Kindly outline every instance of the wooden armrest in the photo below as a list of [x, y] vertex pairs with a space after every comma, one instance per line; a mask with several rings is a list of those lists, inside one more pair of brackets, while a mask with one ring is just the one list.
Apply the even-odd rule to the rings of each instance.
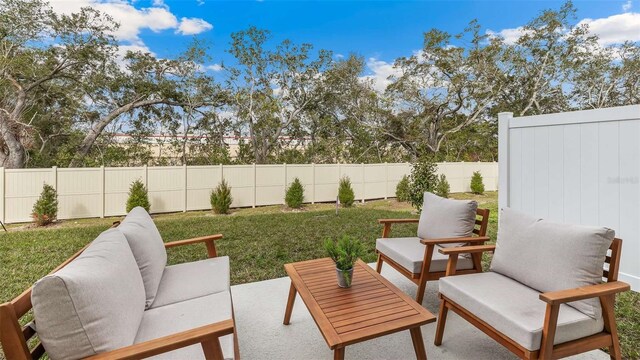
[[419, 222], [419, 218], [414, 218], [416, 219], [380, 219], [377, 221], [381, 224], [385, 224], [402, 223], [417, 223]]
[[[149, 357], [199, 343], [203, 343], [203, 352], [205, 343], [213, 342], [217, 343], [219, 337], [234, 333], [234, 324], [232, 319], [223, 321], [155, 339], [99, 354], [86, 358], [91, 360], [112, 359], [139, 359]], [[219, 342], [217, 347], [219, 350]], [[217, 346], [213, 345], [214, 349]]]
[[491, 252], [495, 250], [496, 245], [476, 245], [472, 246], [463, 246], [446, 248], [442, 248], [438, 249], [439, 253], [446, 255], [470, 254], [476, 253]]
[[194, 238], [184, 240], [169, 242], [164, 244], [166, 248], [170, 248], [180, 246], [187, 245], [204, 242], [207, 248], [209, 258], [217, 257], [217, 252], [215, 247], [214, 240], [222, 239], [223, 235], [221, 234], [216, 234], [212, 235]]
[[488, 237], [485, 236], [481, 237], [468, 237], [450, 238], [428, 239], [421, 239], [420, 242], [425, 245], [436, 245], [440, 244], [461, 243], [480, 243], [485, 242], [491, 239]]
[[539, 299], [552, 305], [559, 304], [597, 297], [610, 295], [630, 290], [630, 285], [620, 281], [611, 282], [558, 291], [547, 292], [540, 294]]

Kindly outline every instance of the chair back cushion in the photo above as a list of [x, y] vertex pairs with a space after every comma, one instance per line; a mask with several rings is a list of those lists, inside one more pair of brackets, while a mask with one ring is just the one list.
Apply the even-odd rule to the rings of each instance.
[[[456, 200], [443, 198], [429, 192], [424, 192], [424, 201], [418, 227], [417, 236], [423, 239], [453, 238], [458, 237], [467, 237], [471, 236], [475, 225], [477, 205], [477, 202], [472, 200]], [[458, 246], [462, 244], [447, 244], [442, 247], [453, 246]]]
[[110, 229], [100, 235], [74, 260], [58, 271], [41, 279], [34, 285], [31, 296], [37, 333], [48, 354], [51, 359], [78, 359], [133, 344], [144, 312], [145, 296], [143, 282], [132, 253], [122, 233], [115, 229]]
[[150, 307], [154, 300], [167, 262], [167, 256], [163, 241], [159, 232], [148, 212], [143, 207], [134, 207], [128, 214], [118, 227], [118, 228], [125, 236], [130, 246], [137, 263], [144, 282], [144, 286], [146, 295], [146, 308]]
[[[607, 228], [557, 223], [537, 218], [509, 208], [505, 208], [501, 210], [496, 248], [491, 265], [491, 270], [511, 278], [540, 292], [557, 291], [601, 283], [604, 263], [607, 251], [615, 235], [614, 231]], [[602, 316], [599, 299], [588, 299], [568, 304], [594, 319]]]

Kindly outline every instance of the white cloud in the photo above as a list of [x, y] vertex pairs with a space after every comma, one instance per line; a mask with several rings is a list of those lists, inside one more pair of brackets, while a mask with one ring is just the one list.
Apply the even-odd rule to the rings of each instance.
[[384, 92], [386, 88], [391, 82], [388, 78], [391, 76], [398, 76], [401, 74], [401, 70], [395, 67], [393, 63], [383, 61], [373, 57], [367, 60], [367, 66], [371, 72], [371, 75], [367, 75], [360, 78], [366, 80], [372, 81], [374, 89], [380, 92]]
[[635, 42], [640, 41], [640, 13], [634, 13], [630, 12], [628, 13], [613, 15], [605, 18], [593, 19], [584, 19], [579, 23], [588, 25], [591, 33], [598, 35], [599, 41], [602, 45], [607, 45], [623, 43], [625, 41], [630, 41]]
[[510, 28], [504, 29], [498, 32], [490, 30], [486, 32], [490, 37], [494, 37], [498, 36], [504, 39], [504, 43], [511, 45], [515, 44], [520, 37], [525, 34], [525, 30], [521, 26], [516, 28]]
[[219, 64], [211, 64], [213, 65], [206, 66], [206, 69], [216, 72], [223, 70], [223, 67]]
[[628, 12], [633, 7], [632, 0], [628, 0], [627, 2], [622, 5], [622, 9], [624, 12]]
[[201, 33], [209, 30], [213, 28], [211, 24], [202, 19], [196, 18], [190, 18], [182, 17], [180, 23], [176, 32], [183, 35], [193, 35]]

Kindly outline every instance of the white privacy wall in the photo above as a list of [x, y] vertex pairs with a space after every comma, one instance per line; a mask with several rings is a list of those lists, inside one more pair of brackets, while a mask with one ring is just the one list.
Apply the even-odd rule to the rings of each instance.
[[511, 207], [540, 217], [569, 223], [604, 226], [614, 229], [617, 237], [623, 239], [620, 280], [630, 283], [635, 291], [640, 291], [640, 105], [514, 118], [511, 113], [499, 113], [500, 207]]
[[[224, 178], [232, 188], [233, 207], [246, 207], [283, 204], [286, 187], [297, 177], [305, 188], [305, 201], [309, 203], [335, 201], [340, 177], [350, 177], [357, 201], [395, 197], [396, 185], [402, 177], [410, 172], [410, 163], [382, 163], [378, 164], [317, 164], [233, 165], [197, 166], [90, 168], [0, 169], [0, 220], [7, 223], [26, 222], [31, 221], [31, 212], [45, 182], [58, 190], [59, 210], [58, 219], [116, 216], [124, 215], [129, 188], [132, 182], [139, 179], [146, 184], [149, 194], [152, 213], [210, 209], [210, 192]], [[486, 191], [497, 190], [498, 174], [497, 163], [438, 163], [439, 172], [446, 175], [451, 186], [451, 192], [469, 192], [470, 177], [475, 170], [483, 174]]]

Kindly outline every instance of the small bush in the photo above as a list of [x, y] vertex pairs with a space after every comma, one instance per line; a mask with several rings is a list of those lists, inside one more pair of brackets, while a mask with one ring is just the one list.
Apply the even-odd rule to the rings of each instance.
[[227, 184], [226, 180], [223, 179], [215, 189], [211, 192], [210, 199], [211, 204], [213, 211], [217, 214], [228, 214], [231, 205], [233, 200], [231, 193], [231, 187]]
[[414, 164], [409, 179], [409, 195], [411, 204], [418, 210], [420, 211], [423, 204], [424, 192], [434, 192], [438, 179], [436, 174], [437, 166], [434, 162], [424, 156]]
[[409, 196], [409, 180], [408, 176], [405, 175], [398, 183], [396, 187], [396, 193], [395, 191], [397, 201], [404, 202], [405, 202], [409, 201], [410, 197]]
[[358, 239], [345, 235], [336, 241], [329, 239], [325, 239], [324, 246], [327, 253], [335, 263], [337, 269], [345, 271], [346, 270], [352, 269], [358, 258], [364, 254], [364, 246]]
[[473, 174], [470, 185], [471, 192], [475, 194], [483, 194], [485, 190], [481, 173], [477, 171], [473, 173]]
[[129, 190], [128, 197], [126, 205], [126, 211], [129, 212], [134, 208], [138, 206], [143, 207], [149, 213], [150, 207], [150, 202], [148, 196], [148, 191], [144, 184], [143, 184], [141, 180], [135, 180], [131, 185]]
[[58, 208], [57, 191], [50, 185], [44, 183], [43, 189], [38, 200], [35, 203], [32, 210], [32, 217], [38, 226], [44, 226], [49, 224], [56, 220]]
[[355, 198], [354, 191], [353, 191], [349, 177], [341, 178], [339, 183], [338, 198], [343, 207], [350, 207], [353, 205]]
[[435, 194], [439, 196], [444, 198], [448, 198], [449, 196], [450, 190], [450, 186], [444, 174], [441, 174], [439, 178], [435, 187]]
[[301, 207], [304, 201], [304, 188], [297, 176], [286, 191], [285, 200], [286, 205], [291, 208], [297, 209]]

